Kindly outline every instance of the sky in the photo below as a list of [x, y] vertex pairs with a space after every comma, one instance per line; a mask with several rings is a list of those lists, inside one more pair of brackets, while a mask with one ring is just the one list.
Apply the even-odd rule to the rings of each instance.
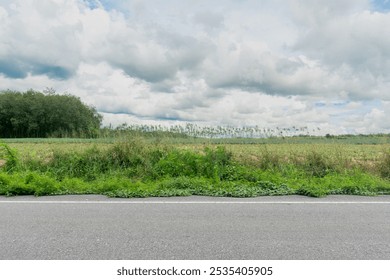
[[8, 89], [17, 91], [54, 89], [59, 93], [69, 93], [80, 97], [83, 102], [96, 108], [103, 116], [103, 125], [136, 124], [157, 124], [168, 125], [186, 123], [215, 126], [257, 126], [267, 128], [308, 127], [319, 134], [343, 134], [390, 133], [390, 0], [147, 0], [87, 0], [0, 0], [0, 90]]

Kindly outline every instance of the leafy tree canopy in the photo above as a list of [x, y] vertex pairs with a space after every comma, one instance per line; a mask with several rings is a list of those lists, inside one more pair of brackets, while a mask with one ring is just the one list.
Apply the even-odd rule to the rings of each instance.
[[79, 98], [69, 94], [56, 94], [53, 90], [42, 92], [31, 90], [24, 92], [20, 92], [7, 90], [0, 92], [0, 138], [7, 138], [46, 137], [82, 137], [89, 138], [98, 136], [102, 118], [95, 108], [83, 104]]

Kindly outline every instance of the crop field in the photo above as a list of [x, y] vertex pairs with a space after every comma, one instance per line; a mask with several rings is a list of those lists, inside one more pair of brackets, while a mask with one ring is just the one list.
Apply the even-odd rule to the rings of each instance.
[[8, 139], [0, 142], [0, 195], [27, 195], [102, 194], [114, 197], [185, 196], [192, 195], [246, 197], [269, 195], [288, 195], [295, 194], [319, 197], [331, 194], [375, 195], [390, 194], [390, 145], [387, 137], [340, 138], [336, 139], [298, 137], [266, 139], [213, 139], [142, 137], [123, 137], [119, 138], [83, 139]]

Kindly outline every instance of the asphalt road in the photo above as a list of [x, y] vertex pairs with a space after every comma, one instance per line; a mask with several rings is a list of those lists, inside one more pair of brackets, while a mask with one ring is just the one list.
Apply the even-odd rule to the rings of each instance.
[[286, 259], [306, 260], [349, 259], [390, 259], [390, 196], [370, 197], [336, 196], [319, 199], [295, 196], [242, 199], [199, 197], [137, 199], [111, 199], [101, 196], [59, 196], [57, 197], [0, 197], [0, 259], [34, 260], [39, 259], [77, 260], [86, 259], [96, 260], [101, 259], [119, 260], [124, 259], [154, 260], [165, 259], [269, 259], [273, 260]]

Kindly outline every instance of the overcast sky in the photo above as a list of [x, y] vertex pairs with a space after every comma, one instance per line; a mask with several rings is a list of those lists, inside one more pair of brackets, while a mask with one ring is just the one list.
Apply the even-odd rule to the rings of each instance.
[[37, 0], [0, 0], [0, 89], [20, 90], [54, 88], [58, 93], [66, 92], [79, 96], [83, 102], [96, 107], [104, 116], [104, 124], [137, 123], [163, 123], [194, 122], [198, 124], [273, 127], [303, 127], [320, 128], [321, 134], [366, 133], [390, 132], [390, 0], [384, 0], [131, 0], [127, 1]]

